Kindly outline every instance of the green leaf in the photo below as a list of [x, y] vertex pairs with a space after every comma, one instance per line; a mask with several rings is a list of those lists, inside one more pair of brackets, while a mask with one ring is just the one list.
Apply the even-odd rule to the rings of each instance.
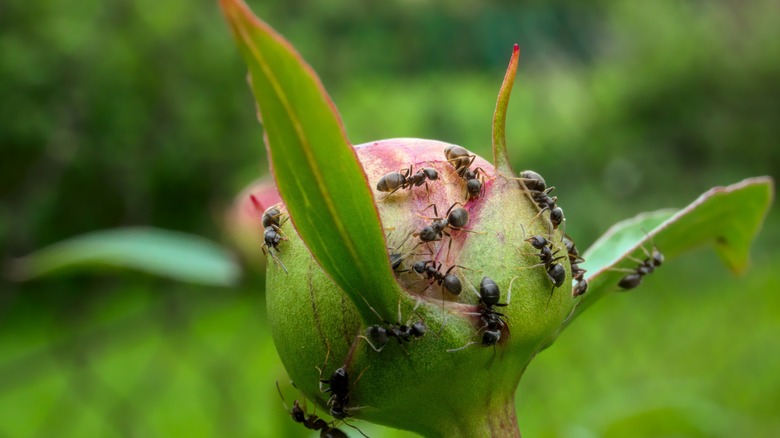
[[390, 267], [379, 217], [368, 182], [353, 148], [348, 141], [335, 108], [315, 73], [286, 40], [254, 15], [241, 0], [221, 0], [221, 5], [249, 69], [249, 81], [256, 100], [261, 121], [264, 125], [266, 141], [277, 186], [295, 227], [315, 258], [332, 278], [350, 297], [366, 320], [376, 320], [367, 302], [383, 315], [392, 315], [400, 292]]
[[23, 258], [15, 260], [11, 265], [10, 273], [13, 278], [20, 281], [28, 280], [58, 272], [80, 269], [100, 269], [106, 267], [127, 268], [186, 282], [209, 285], [224, 286], [235, 284], [240, 275], [240, 269], [231, 254], [215, 243], [194, 235], [151, 228], [124, 228], [120, 229], [98, 231], [74, 237], [39, 250]]
[[750, 246], [758, 233], [773, 199], [773, 180], [768, 177], [756, 177], [725, 187], [716, 187], [709, 190], [688, 206], [680, 210], [664, 210], [642, 214], [614, 225], [583, 254], [586, 261], [579, 266], [588, 270], [588, 290], [582, 297], [566, 324], [608, 293], [620, 291], [617, 284], [626, 273], [612, 268], [635, 269], [638, 263], [630, 258], [643, 260], [647, 258], [645, 251], [650, 251], [654, 245], [663, 253], [667, 261], [688, 250], [705, 245], [712, 245], [716, 252], [732, 272], [741, 273], [747, 268]]
[[511, 93], [517, 71], [519, 58], [519, 47], [516, 43], [513, 48], [513, 52], [501, 88], [500, 88], [493, 119], [492, 144], [494, 163], [495, 168], [506, 175], [514, 175], [511, 168], [507, 150], [505, 130], [506, 126], [506, 114]]

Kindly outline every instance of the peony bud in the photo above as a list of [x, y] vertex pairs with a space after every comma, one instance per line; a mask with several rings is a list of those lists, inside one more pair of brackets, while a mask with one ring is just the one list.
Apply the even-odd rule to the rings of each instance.
[[[511, 435], [517, 431], [513, 393], [530, 358], [551, 343], [573, 307], [571, 268], [561, 229], [556, 230], [520, 180], [501, 174], [483, 158], [471, 156], [470, 169], [478, 170], [482, 185], [481, 195], [470, 200], [462, 167], [466, 162], [446, 159], [445, 150], [454, 146], [433, 140], [391, 139], [355, 146], [371, 186], [387, 237], [388, 263], [395, 262], [396, 279], [405, 292], [398, 304], [401, 313], [362, 321], [353, 304], [321, 269], [288, 221], [280, 227], [289, 239], [281, 243], [275, 255], [289, 272], [269, 262], [266, 288], [269, 320], [279, 355], [296, 386], [326, 410], [343, 409], [347, 417], [353, 417], [429, 435]], [[394, 172], [408, 176], [434, 168], [439, 178], [389, 192], [376, 188], [383, 177]], [[437, 220], [461, 207], [468, 213], [468, 222], [461, 227], [445, 227], [435, 241], [423, 242], [420, 232]], [[348, 374], [348, 402], [341, 407], [324, 382], [339, 368]], [[421, 323], [425, 333], [419, 336], [393, 336], [391, 331]], [[546, 242], [553, 261], [546, 265], [540, 262], [540, 250], [533, 246], [535, 236]], [[485, 280], [496, 285], [498, 294], [487, 311]], [[448, 290], [443, 278], [454, 275], [463, 286], [460, 294]], [[564, 271], [565, 279], [556, 286], [549, 274], [553, 265]], [[431, 276], [415, 271], [415, 264], [429, 269]]]

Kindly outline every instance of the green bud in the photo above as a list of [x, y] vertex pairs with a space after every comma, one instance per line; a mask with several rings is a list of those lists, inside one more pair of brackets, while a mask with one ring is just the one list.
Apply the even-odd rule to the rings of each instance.
[[[349, 379], [348, 402], [344, 407], [348, 416], [432, 436], [510, 436], [518, 434], [513, 397], [522, 374], [530, 360], [553, 341], [573, 307], [571, 267], [560, 229], [556, 230], [520, 180], [501, 174], [482, 158], [476, 156], [470, 168], [479, 170], [483, 190], [479, 197], [467, 200], [467, 183], [456, 170], [457, 161], [448, 161], [444, 150], [453, 145], [431, 140], [393, 139], [356, 146], [357, 153], [373, 189], [380, 216], [388, 238], [388, 256], [401, 254], [403, 258], [395, 278], [406, 292], [399, 301], [400, 314], [385, 322], [378, 314], [374, 320], [363, 321], [347, 295], [329, 279], [311, 255], [288, 220], [281, 227], [288, 240], [281, 242], [274, 253], [287, 272], [275, 263], [269, 263], [266, 288], [269, 320], [274, 341], [285, 368], [299, 389], [326, 411], [335, 407], [326, 382], [337, 368], [344, 367]], [[468, 224], [461, 229], [445, 228], [440, 240], [424, 244], [417, 233], [433, 223], [434, 207], [441, 218], [457, 202], [469, 213]], [[402, 188], [389, 195], [375, 187], [384, 175], [412, 167], [411, 175], [425, 168], [435, 168], [439, 178], [418, 186]], [[425, 323], [426, 334], [406, 340], [390, 337], [383, 348], [365, 338], [369, 326], [376, 325], [389, 330], [418, 322]], [[555, 262], [565, 268], [566, 279], [556, 288], [540, 261], [540, 250], [524, 239], [539, 235], [549, 241]], [[442, 277], [449, 269], [462, 282], [462, 292], [456, 295], [412, 269], [415, 262], [432, 260]], [[480, 301], [480, 285], [485, 277], [493, 280], [500, 290], [500, 305], [487, 309]], [[486, 318], [499, 318], [503, 324], [497, 344], [489, 346], [491, 335]]]

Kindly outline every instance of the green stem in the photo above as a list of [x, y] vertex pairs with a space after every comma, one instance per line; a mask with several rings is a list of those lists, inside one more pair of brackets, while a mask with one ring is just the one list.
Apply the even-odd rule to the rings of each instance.
[[445, 424], [441, 425], [432, 436], [451, 437], [468, 437], [521, 438], [516, 415], [516, 406], [512, 395], [507, 398], [500, 398], [496, 400], [491, 400], [486, 406], [476, 403], [466, 415], [452, 415]]

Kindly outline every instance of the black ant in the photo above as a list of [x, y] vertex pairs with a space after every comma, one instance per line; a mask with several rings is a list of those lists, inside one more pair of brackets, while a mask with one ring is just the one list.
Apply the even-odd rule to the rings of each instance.
[[[346, 408], [350, 401], [350, 385], [349, 376], [346, 369], [347, 363], [335, 370], [328, 379], [323, 379], [322, 375], [327, 365], [330, 354], [329, 345], [322, 369], [316, 367], [319, 373], [319, 386], [320, 392], [331, 394], [326, 403], [329, 409], [329, 414], [336, 420], [340, 420], [346, 425], [357, 430], [364, 437], [369, 438], [358, 428], [348, 423], [346, 419], [351, 415], [346, 411], [361, 409], [361, 407], [356, 407]], [[357, 343], [357, 338], [351, 347], [348, 356], [350, 358]], [[362, 372], [353, 383], [353, 385], [357, 383], [362, 376]], [[323, 384], [327, 384], [329, 386], [323, 389]]]
[[328, 399], [327, 403], [330, 409], [329, 414], [338, 420], [342, 420], [348, 416], [346, 412], [346, 406], [349, 402], [349, 380], [346, 368], [343, 366], [336, 369], [331, 375], [329, 379], [324, 379], [320, 378], [320, 384], [327, 384], [330, 386], [324, 390], [320, 386], [321, 392], [331, 393], [331, 397]]
[[[283, 215], [282, 214], [279, 208], [279, 203], [269, 208], [263, 212], [262, 217], [262, 224], [264, 228], [273, 226], [279, 228], [284, 221], [279, 222], [279, 218]], [[259, 211], [259, 204], [254, 195], [250, 195], [253, 202]]]
[[[433, 220], [432, 224], [423, 228], [418, 232], [413, 233], [413, 237], [420, 237], [420, 244], [425, 243], [442, 240], [443, 236], [445, 235], [451, 238], [451, 235], [445, 230], [449, 228], [452, 230], [471, 232], [477, 232], [463, 228], [469, 223], [469, 214], [460, 202], [456, 202], [447, 210], [445, 218], [439, 217], [436, 205], [431, 203], [426, 209], [433, 206], [434, 210], [434, 217], [422, 217]], [[456, 208], [459, 204], [462, 206]], [[451, 248], [451, 239], [449, 245]]]
[[[415, 338], [420, 338], [427, 332], [427, 328], [425, 324], [422, 320], [412, 323], [411, 320], [404, 324], [400, 323], [401, 319], [400, 300], [399, 302], [398, 313], [398, 322], [394, 323], [390, 323], [389, 321], [383, 320], [383, 324], [377, 324], [370, 326], [366, 329], [366, 336], [359, 336], [367, 341], [372, 349], [380, 353], [391, 337], [396, 339], [400, 345], [410, 342]], [[369, 306], [373, 312], [381, 319], [381, 317]]]
[[418, 261], [413, 264], [413, 270], [419, 274], [425, 275], [429, 280], [433, 280], [432, 283], [437, 283], [445, 290], [454, 295], [459, 295], [462, 290], [462, 284], [459, 278], [454, 274], [449, 273], [456, 267], [462, 267], [458, 265], [453, 265], [444, 273], [441, 272], [442, 263], [434, 260], [428, 260], [426, 261]]
[[[264, 230], [263, 243], [261, 247], [264, 254], [266, 254], [266, 250], [285, 272], [288, 273], [286, 268], [276, 255], [274, 251], [279, 251], [278, 246], [280, 242], [287, 239], [282, 232], [280, 227], [286, 221], [286, 217], [283, 221], [278, 220], [282, 215], [280, 208], [281, 204], [277, 204], [264, 211], [262, 215], [262, 223]], [[260, 203], [254, 195], [250, 195], [250, 199], [258, 212], [261, 208]]]
[[[507, 298], [507, 303], [500, 303], [500, 290], [498, 285], [489, 277], [485, 276], [480, 283], [478, 312], [472, 314], [478, 315], [482, 325], [477, 333], [482, 332], [481, 345], [486, 346], [494, 346], [501, 340], [502, 331], [507, 324], [501, 317], [507, 316], [495, 310], [493, 306], [502, 307], [507, 306], [511, 298], [511, 283], [510, 286], [510, 291]], [[449, 352], [459, 351], [477, 343], [476, 341], [469, 341], [467, 344], [459, 348], [447, 350]]]
[[643, 246], [642, 249], [648, 257], [643, 261], [632, 258], [631, 259], [639, 263], [639, 264], [635, 270], [619, 270], [622, 271], [629, 272], [629, 274], [625, 276], [619, 281], [618, 286], [625, 290], [629, 290], [639, 286], [644, 276], [651, 274], [658, 267], [662, 265], [665, 259], [663, 254], [653, 245], [652, 253], [649, 253]]
[[527, 170], [520, 173], [519, 179], [523, 181], [525, 185], [531, 193], [532, 198], [537, 205], [541, 210], [537, 215], [537, 217], [545, 211], [550, 211], [550, 220], [553, 226], [556, 230], [565, 219], [562, 209], [557, 206], [557, 197], [548, 195], [556, 187], [547, 187], [546, 183], [543, 177], [539, 173], [529, 170]]
[[438, 180], [438, 172], [433, 168], [424, 168], [413, 174], [413, 167], [411, 164], [408, 169], [403, 169], [399, 172], [391, 172], [383, 176], [377, 183], [377, 190], [384, 192], [389, 192], [387, 196], [390, 196], [398, 190], [420, 186], [426, 184], [426, 192], [428, 191], [427, 180]]
[[473, 169], [465, 168], [457, 172], [466, 182], [466, 199], [469, 200], [475, 199], [481, 196], [484, 191], [484, 171], [480, 168]]
[[546, 189], [546, 183], [543, 177], [539, 173], [529, 170], [527, 170], [520, 173], [519, 179], [523, 181], [525, 185], [530, 191], [539, 192], [544, 192]]
[[449, 162], [458, 170], [470, 167], [477, 155], [469, 153], [464, 147], [454, 145], [450, 145], [444, 149], [444, 153], [447, 160]]
[[302, 408], [297, 400], [294, 401], [291, 411], [287, 406], [278, 383], [278, 382], [275, 383], [285, 409], [288, 410], [292, 418], [295, 422], [303, 424], [305, 428], [315, 431], [320, 431], [320, 438], [347, 438], [348, 436], [342, 431], [334, 427], [324, 420], [316, 416], [316, 412], [310, 415], [306, 413], [304, 398], [304, 407]]
[[580, 268], [579, 264], [585, 261], [580, 255], [573, 240], [569, 236], [564, 235], [562, 240], [567, 250], [571, 268], [573, 280], [577, 281], [572, 290], [572, 297], [575, 298], [584, 294], [588, 288], [588, 284], [584, 276], [587, 270]]
[[[566, 272], [564, 266], [556, 261], [566, 258], [566, 256], [561, 256], [555, 257], [559, 250], [552, 251], [553, 247], [552, 243], [542, 236], [539, 235], [524, 239], [532, 245], [532, 246], [540, 251], [537, 255], [540, 259], [540, 263], [535, 265], [521, 268], [522, 269], [532, 268], [540, 266], [543, 266], [550, 282], [553, 284], [550, 295], [550, 301], [553, 294], [554, 288], [561, 286], [565, 280]], [[548, 304], [549, 307], [549, 299]]]
[[477, 198], [483, 194], [484, 184], [484, 171], [479, 167], [473, 170], [469, 168], [477, 156], [469, 153], [465, 148], [459, 146], [451, 145], [444, 149], [445, 158], [454, 166], [459, 177], [466, 181], [466, 195], [465, 199], [469, 200]]
[[565, 219], [562, 209], [557, 206], [557, 196], [549, 196], [549, 193], [556, 188], [554, 187], [550, 187], [540, 192], [532, 191], [532, 197], [533, 199], [541, 210], [537, 215], [537, 217], [545, 211], [550, 211], [549, 218], [555, 231]]
[[[398, 268], [400, 268], [403, 261], [410, 256], [414, 254], [412, 251], [404, 253], [399, 251], [410, 237], [412, 236], [412, 232], [410, 230], [405, 236], [401, 242], [396, 245], [391, 247], [389, 245], [387, 248], [388, 252], [388, 256], [392, 269], [397, 273], [405, 272], [409, 270], [407, 269], [402, 270]], [[389, 240], [392, 233], [392, 231], [385, 237]]]

